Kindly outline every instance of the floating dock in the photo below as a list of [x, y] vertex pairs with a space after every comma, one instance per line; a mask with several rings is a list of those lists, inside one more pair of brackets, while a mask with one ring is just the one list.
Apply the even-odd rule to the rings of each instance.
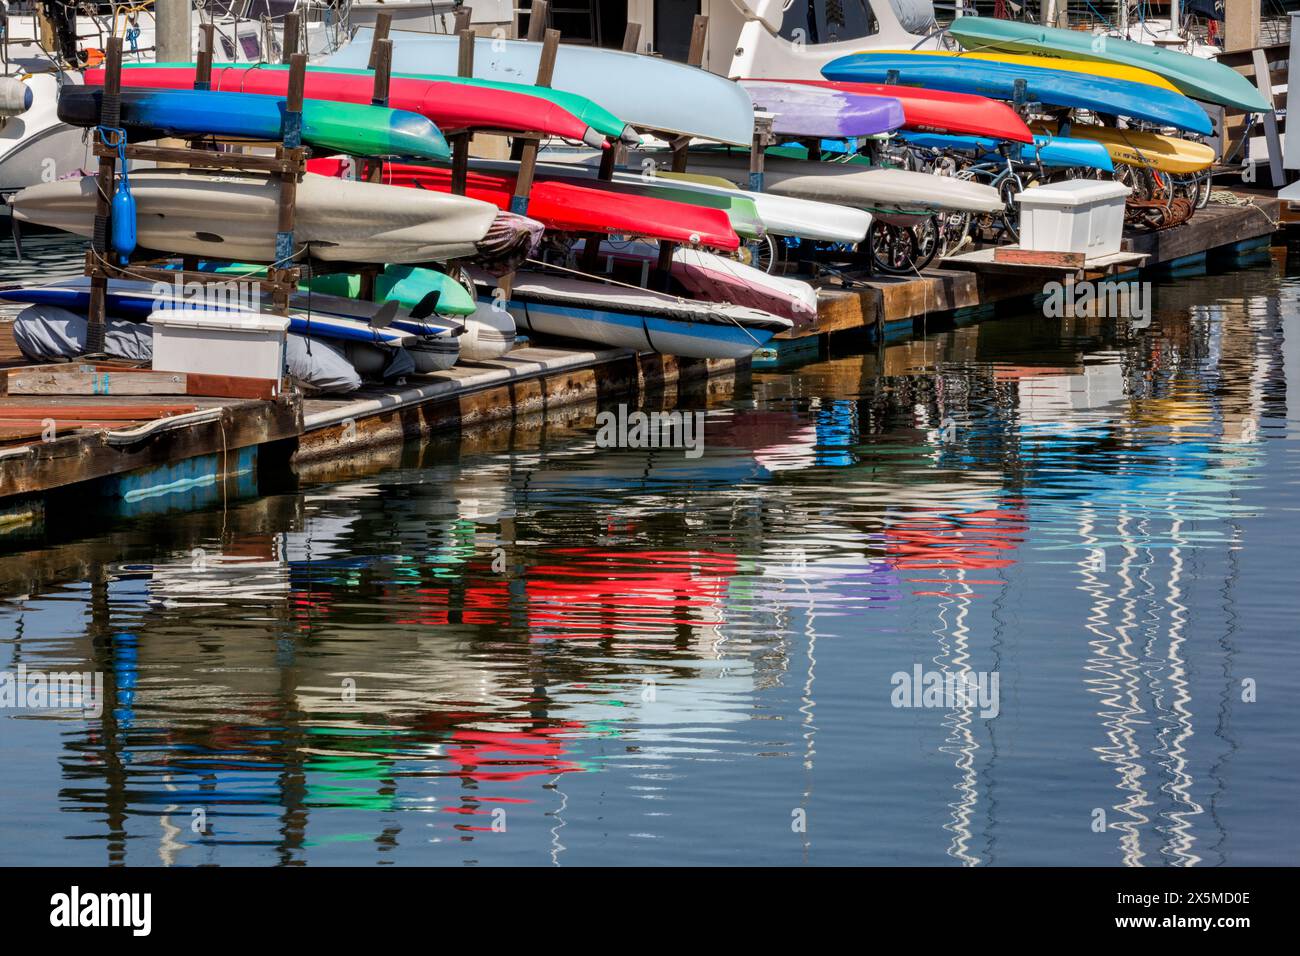
[[[48, 496], [72, 495], [85, 504], [92, 498], [135, 512], [201, 505], [257, 493], [261, 475], [344, 457], [360, 458], [379, 448], [449, 430], [510, 422], [516, 415], [542, 414], [588, 401], [689, 404], [720, 383], [733, 388], [737, 377], [748, 373], [750, 362], [691, 360], [625, 351], [526, 346], [498, 360], [410, 378], [402, 388], [370, 388], [343, 398], [310, 397], [291, 392], [272, 397], [204, 397], [193, 383], [135, 379], [125, 370], [74, 364], [31, 368], [16, 349], [8, 323], [0, 322], [0, 531], [27, 524], [40, 513]], [[757, 367], [815, 358], [832, 333], [864, 334], [875, 341], [897, 340], [981, 314], [997, 303], [1041, 293], [1045, 280], [1075, 272], [1083, 276], [1165, 274], [1220, 258], [1227, 261], [1270, 245], [1283, 205], [1275, 198], [1256, 195], [1199, 211], [1190, 223], [1156, 233], [1128, 235], [1121, 253], [1101, 269], [1094, 263], [1082, 270], [1047, 264], [1011, 266], [980, 255], [954, 257], [916, 277], [839, 278], [821, 283], [818, 318], [811, 329], [785, 337], [755, 356]]]

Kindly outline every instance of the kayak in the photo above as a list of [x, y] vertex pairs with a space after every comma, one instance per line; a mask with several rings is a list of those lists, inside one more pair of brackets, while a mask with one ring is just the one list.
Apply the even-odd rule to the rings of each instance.
[[[605, 136], [568, 111], [540, 97], [506, 90], [476, 88], [441, 80], [392, 77], [388, 107], [418, 113], [433, 121], [444, 134], [466, 130], [497, 130], [511, 132], [536, 132], [582, 142], [598, 147], [604, 144]], [[305, 74], [305, 99], [370, 105], [373, 93], [373, 78], [357, 73], [334, 73], [314, 69]], [[217, 91], [255, 93], [286, 97], [289, 71], [251, 66], [212, 67], [211, 89]], [[123, 88], [192, 89], [195, 83], [195, 66], [131, 65], [122, 67]], [[103, 69], [86, 70], [85, 83], [91, 86], [103, 86]]]
[[[392, 73], [392, 77], [415, 80], [430, 80], [528, 95], [547, 100], [582, 120], [598, 132], [612, 139], [618, 139], [633, 145], [639, 143], [640, 137], [624, 122], [602, 106], [584, 96], [567, 91], [533, 85], [450, 75], [428, 75]], [[328, 67], [308, 65], [308, 73], [313, 71], [360, 76], [373, 83], [373, 71], [332, 66]], [[288, 70], [288, 65], [264, 65], [261, 69]], [[189, 64], [164, 64], [158, 66], [188, 66]]]
[[[166, 135], [211, 135], [270, 140], [281, 140], [286, 102], [281, 97], [215, 91], [128, 89], [122, 91], [120, 125], [128, 129], [133, 140], [151, 140]], [[301, 133], [303, 143], [324, 149], [364, 156], [398, 156], [448, 160], [452, 151], [435, 123], [417, 113], [370, 105], [306, 100], [303, 105]], [[86, 128], [100, 125], [102, 89], [68, 84], [61, 89], [58, 101], [58, 117], [63, 123]]]
[[969, 50], [982, 52], [995, 50], [1129, 65], [1142, 68], [1165, 78], [1186, 95], [1208, 102], [1249, 112], [1271, 111], [1272, 107], [1251, 81], [1231, 68], [1217, 62], [1168, 49], [1103, 35], [986, 17], [960, 17], [950, 25], [949, 32]]
[[852, 138], [875, 135], [896, 129], [904, 123], [903, 107], [897, 98], [863, 94], [807, 85], [765, 80], [742, 80], [738, 81], [750, 96], [756, 110], [773, 114], [773, 133], [782, 136], [827, 138]]
[[[765, 188], [767, 192], [822, 202], [848, 205], [877, 214], [927, 214], [937, 211], [990, 212], [1005, 208], [997, 190], [984, 184], [905, 170], [774, 157], [765, 159]], [[694, 150], [689, 153], [687, 167], [691, 171], [721, 176], [736, 183], [749, 180], [749, 156], [747, 151], [720, 150]], [[637, 166], [646, 158], [665, 165], [672, 162], [667, 152], [631, 151], [629, 161]]]
[[[692, 245], [702, 245], [727, 250], [738, 249], [740, 241], [725, 210], [594, 187], [576, 181], [535, 180], [530, 196], [528, 215], [553, 231], [582, 233], [605, 232], [625, 233]], [[450, 192], [452, 172], [449, 168], [386, 163], [383, 175], [385, 184], [420, 188], [436, 195]], [[507, 210], [515, 189], [515, 175], [470, 170], [467, 175], [466, 195]]]
[[[408, 191], [380, 184], [329, 179], [308, 172], [297, 186], [294, 231], [295, 253], [307, 246], [314, 257], [327, 260], [359, 262], [422, 262], [475, 256], [498, 216], [497, 206], [466, 197]], [[136, 206], [136, 234], [141, 248], [233, 261], [274, 262], [280, 186], [278, 177], [225, 171], [157, 169], [133, 172], [129, 178]], [[89, 237], [93, 232], [98, 178], [89, 176], [31, 186], [12, 197], [12, 209], [18, 219]]]
[[933, 53], [899, 54], [858, 53], [833, 60], [823, 67], [823, 75], [832, 80], [885, 82], [894, 73], [899, 83], [1007, 99], [1015, 98], [1017, 81], [1024, 81], [1025, 101], [1066, 108], [1123, 116], [1209, 135], [1213, 128], [1209, 117], [1198, 104], [1179, 93], [1128, 81], [1075, 73], [1070, 71], [974, 60]]
[[964, 59], [986, 61], [1022, 66], [1029, 66], [1046, 69], [1057, 69], [1154, 86], [1173, 92], [1180, 92], [1176, 86], [1163, 77], [1148, 70], [1137, 67], [1107, 62], [1000, 52], [941, 51], [934, 50], [920, 51], [896, 49], [864, 51], [865, 52], [911, 55], [919, 52], [926, 55], [960, 57]]
[[[1098, 143], [1106, 149], [1113, 162], [1127, 165], [1151, 168], [1170, 174], [1194, 174], [1209, 168], [1215, 161], [1215, 150], [1206, 144], [1139, 130], [1104, 127], [1075, 123], [1068, 126], [1069, 138]], [[1055, 124], [1037, 123], [1035, 129], [1050, 133], [1055, 133]]]
[[904, 115], [903, 128], [919, 131], [984, 136], [1026, 143], [1032, 142], [1031, 133], [1025, 123], [1013, 109], [1005, 103], [982, 96], [891, 84], [804, 79], [780, 81], [821, 87], [852, 93], [893, 97], [900, 102]]
[[[374, 279], [375, 302], [394, 300], [407, 309], [423, 301], [431, 291], [439, 293], [434, 312], [440, 315], [472, 315], [475, 311], [474, 298], [460, 282], [445, 273], [417, 266], [389, 264]], [[298, 287], [302, 291], [313, 291], [346, 298], [360, 298], [361, 276], [355, 273], [328, 273], [314, 276]], [[198, 262], [198, 271], [244, 278], [259, 278], [266, 276], [266, 267], [254, 264], [209, 262]]]
[[[1076, 139], [1053, 135], [1036, 135], [1034, 144], [1011, 144], [1010, 159], [1050, 167], [1087, 168], [1113, 172], [1112, 156], [1102, 144], [1084, 139]], [[926, 148], [976, 153], [980, 158], [1002, 160], [1000, 149], [1009, 144], [986, 137], [954, 136], [906, 131], [899, 134], [907, 143]]]
[[[591, 98], [636, 128], [691, 136], [738, 145], [750, 144], [753, 133], [753, 106], [743, 88], [726, 78], [669, 59], [589, 46], [560, 44], [555, 58], [551, 87]], [[473, 61], [475, 78], [530, 84], [536, 79], [543, 43], [525, 40], [511, 40], [488, 36], [476, 38]], [[401, 74], [442, 75], [458, 73], [459, 37], [392, 30], [389, 35], [393, 43], [393, 69]], [[323, 60], [324, 67], [360, 68], [366, 66], [374, 30], [361, 27], [348, 45]], [[450, 126], [432, 117], [446, 131]]]

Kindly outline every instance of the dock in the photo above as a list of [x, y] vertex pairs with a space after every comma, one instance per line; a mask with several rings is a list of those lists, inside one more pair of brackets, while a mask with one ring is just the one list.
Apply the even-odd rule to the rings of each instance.
[[959, 253], [912, 277], [889, 276], [819, 279], [819, 311], [814, 323], [801, 329], [780, 334], [753, 358], [756, 367], [772, 367], [817, 356], [830, 336], [845, 333], [864, 335], [869, 343], [922, 334], [928, 323], [960, 321], [964, 315], [1041, 293], [1045, 282], [1071, 275], [1080, 278], [1155, 276], [1205, 263], [1209, 258], [1238, 256], [1269, 245], [1282, 220], [1284, 203], [1269, 195], [1240, 193], [1233, 204], [1212, 204], [1197, 212], [1189, 222], [1156, 232], [1126, 231], [1120, 253], [1104, 264], [1091, 263], [1085, 268], [1022, 265], [1012, 266], [993, 261], [992, 249]]
[[459, 365], [445, 372], [411, 376], [399, 387], [365, 389], [344, 397], [315, 397], [290, 390], [275, 396], [214, 397], [197, 394], [193, 383], [139, 385], [146, 378], [74, 363], [38, 370], [58, 381], [47, 393], [16, 349], [8, 324], [0, 321], [0, 533], [39, 521], [47, 498], [65, 496], [135, 514], [195, 507], [258, 493], [264, 477], [339, 459], [359, 459], [410, 440], [472, 427], [508, 426], [519, 415], [550, 416], [576, 404], [617, 401], [662, 408], [702, 402], [711, 388], [730, 388], [750, 370], [816, 359], [832, 335], [865, 335], [870, 342], [895, 342], [990, 314], [997, 304], [1037, 296], [1052, 277], [1155, 276], [1266, 250], [1280, 222], [1281, 202], [1257, 194], [1201, 210], [1189, 223], [1156, 233], [1126, 235], [1120, 254], [1082, 269], [1046, 264], [1009, 266], [983, 254], [956, 255], [914, 277], [839, 277], [819, 283], [819, 313], [811, 328], [781, 337], [749, 361], [681, 359], [663, 355], [530, 344], [494, 361]]

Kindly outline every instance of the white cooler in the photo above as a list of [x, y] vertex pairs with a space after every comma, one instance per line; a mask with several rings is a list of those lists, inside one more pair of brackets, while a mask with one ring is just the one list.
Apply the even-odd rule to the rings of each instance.
[[1020, 249], [1037, 251], [1082, 253], [1089, 257], [1107, 255], [1120, 251], [1126, 201], [1130, 188], [1114, 181], [1070, 180], [1030, 188], [1013, 196], [1020, 207]]
[[154, 310], [148, 320], [153, 329], [153, 370], [280, 380], [285, 364], [285, 342], [289, 321], [287, 317], [244, 311], [210, 311], [178, 308]]

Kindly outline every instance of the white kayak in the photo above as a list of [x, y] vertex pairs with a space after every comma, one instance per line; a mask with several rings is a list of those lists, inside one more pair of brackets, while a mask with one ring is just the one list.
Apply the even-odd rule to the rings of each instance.
[[[678, 246], [674, 248], [671, 275], [690, 294], [703, 301], [733, 304], [757, 309], [790, 319], [798, 325], [810, 324], [817, 314], [817, 293], [809, 283], [770, 274], [736, 260], [697, 249]], [[636, 264], [647, 272], [657, 264], [659, 249], [655, 243], [608, 240], [600, 244], [601, 260]], [[575, 245], [575, 251], [584, 248], [585, 242]]]
[[[494, 205], [465, 197], [306, 174], [297, 187], [294, 230], [295, 252], [309, 245], [311, 255], [322, 260], [397, 263], [421, 262], [473, 256], [499, 212]], [[264, 175], [161, 169], [131, 173], [130, 182], [136, 205], [138, 246], [146, 249], [232, 261], [274, 262], [279, 187], [278, 180]], [[92, 235], [97, 179], [89, 177], [38, 184], [19, 192], [12, 201], [16, 218], [84, 236]]]
[[[634, 127], [738, 145], [749, 145], [753, 136], [753, 104], [743, 88], [726, 78], [668, 59], [588, 46], [562, 44], [558, 49], [551, 87], [585, 96]], [[487, 36], [476, 38], [473, 63], [475, 78], [534, 85], [543, 44]], [[424, 75], [456, 75], [459, 64], [459, 37], [392, 30], [394, 73]], [[326, 68], [366, 68], [374, 32], [370, 28], [360, 28], [349, 45], [322, 61]]]
[[[1005, 208], [997, 190], [987, 185], [931, 174], [879, 167], [768, 157], [765, 162], [764, 189], [770, 193], [826, 203], [847, 205], [879, 214], [937, 211], [994, 212]], [[737, 184], [748, 183], [749, 155], [745, 152], [698, 150], [689, 154], [686, 171], [721, 177]], [[665, 151], [636, 150], [629, 154], [629, 164], [637, 166], [650, 159], [659, 169], [671, 169], [671, 155]]]
[[[519, 328], [543, 335], [576, 340], [600, 346], [626, 348], [694, 358], [743, 359], [768, 342], [775, 334], [792, 329], [792, 320], [759, 310], [736, 305], [697, 301], [648, 291], [535, 271], [517, 272], [507, 308]], [[495, 293], [495, 280], [480, 274], [476, 279], [482, 301], [491, 302]]]

